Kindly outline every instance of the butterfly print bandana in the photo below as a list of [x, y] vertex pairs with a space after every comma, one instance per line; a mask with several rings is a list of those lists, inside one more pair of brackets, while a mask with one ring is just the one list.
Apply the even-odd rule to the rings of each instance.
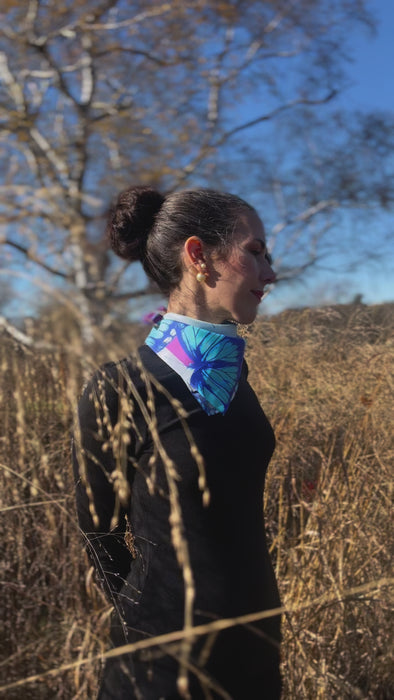
[[226, 412], [237, 389], [244, 355], [245, 341], [240, 337], [227, 335], [189, 324], [163, 317], [158, 325], [152, 329], [145, 341], [148, 346], [181, 377], [204, 410], [209, 415]]

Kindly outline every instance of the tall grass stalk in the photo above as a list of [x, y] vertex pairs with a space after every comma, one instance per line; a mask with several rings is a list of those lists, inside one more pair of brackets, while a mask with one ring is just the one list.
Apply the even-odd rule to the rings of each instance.
[[[392, 305], [370, 309], [358, 307], [299, 312], [257, 322], [247, 335], [250, 378], [277, 435], [277, 448], [269, 470], [266, 492], [266, 525], [285, 610], [283, 652], [284, 700], [366, 698], [386, 700], [394, 696], [391, 556], [392, 552], [392, 468], [394, 455], [391, 414], [394, 379]], [[0, 631], [1, 685], [6, 700], [94, 699], [102, 656], [108, 648], [109, 606], [94, 582], [83, 551], [74, 508], [74, 488], [70, 464], [70, 432], [76, 401], [86, 375], [101, 361], [131, 352], [145, 334], [142, 328], [126, 328], [113, 339], [98, 337], [93, 351], [86, 353], [75, 334], [65, 339], [49, 328], [46, 335], [62, 350], [43, 353], [22, 348], [5, 336], [0, 337], [1, 425], [0, 449], [2, 542], [1, 575], [4, 623]], [[204, 489], [203, 465], [199, 463], [201, 482]]]

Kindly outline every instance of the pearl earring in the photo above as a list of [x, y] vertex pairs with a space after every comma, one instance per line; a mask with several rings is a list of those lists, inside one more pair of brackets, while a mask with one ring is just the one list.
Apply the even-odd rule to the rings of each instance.
[[206, 269], [206, 265], [204, 262], [200, 262], [199, 265], [201, 271], [197, 273], [196, 277], [197, 281], [201, 283], [205, 282], [208, 275], [205, 271]]

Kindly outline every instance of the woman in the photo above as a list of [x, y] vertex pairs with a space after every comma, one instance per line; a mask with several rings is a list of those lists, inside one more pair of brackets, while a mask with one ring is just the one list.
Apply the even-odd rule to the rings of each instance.
[[266, 285], [276, 280], [266, 248], [263, 226], [254, 209], [238, 197], [209, 190], [190, 190], [163, 196], [150, 187], [138, 187], [123, 191], [109, 215], [108, 234], [114, 252], [129, 261], [140, 259], [147, 274], [168, 297], [168, 311], [150, 332], [134, 363], [130, 358], [105, 365], [91, 380], [79, 403], [79, 427], [74, 448], [79, 521], [99, 578], [113, 604], [112, 640], [115, 647], [184, 629], [186, 641], [137, 649], [134, 653], [107, 659], [99, 695], [100, 700], [199, 698], [270, 699], [280, 698], [279, 650], [280, 618], [275, 616], [190, 638], [186, 633], [191, 627], [279, 607], [280, 601], [265, 539], [263, 516], [263, 492], [265, 472], [274, 449], [274, 434], [247, 379], [243, 339], [237, 336], [236, 325], [253, 322]]

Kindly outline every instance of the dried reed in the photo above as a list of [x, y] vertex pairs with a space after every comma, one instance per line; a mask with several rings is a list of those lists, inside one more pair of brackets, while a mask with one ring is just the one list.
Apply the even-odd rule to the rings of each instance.
[[[259, 321], [248, 334], [248, 358], [250, 378], [275, 429], [278, 444], [267, 478], [266, 501], [267, 529], [286, 613], [284, 625], [283, 664], [285, 700], [366, 698], [387, 700], [393, 696], [394, 682], [392, 655], [393, 624], [390, 576], [392, 537], [392, 477], [393, 447], [390, 417], [393, 389], [392, 305], [371, 309], [359, 307], [299, 312]], [[96, 344], [93, 354], [86, 354], [75, 335], [67, 350], [45, 354], [23, 349], [3, 336], [0, 340], [0, 364], [2, 395], [0, 419], [3, 428], [0, 442], [2, 541], [1, 583], [3, 588], [4, 624], [0, 633], [2, 681], [0, 689], [8, 700], [24, 697], [28, 700], [83, 700], [95, 697], [101, 656], [108, 649], [108, 604], [94, 583], [82, 549], [74, 508], [74, 489], [70, 466], [70, 431], [76, 399], [88, 370], [108, 357], [108, 341]], [[187, 543], [183, 542], [176, 493], [176, 465], [170, 465], [169, 477], [175, 516], [173, 536], [181, 563], [187, 562]], [[131, 350], [143, 332], [129, 328], [111, 345], [111, 359]], [[185, 630], [172, 643], [190, 636], [190, 616]], [[187, 579], [190, 606], [193, 598], [192, 580]], [[61, 346], [62, 340], [52, 331], [52, 343]], [[203, 467], [200, 463], [201, 489], [205, 488]], [[187, 643], [179, 647], [180, 653], [187, 651]], [[149, 414], [154, 432], [154, 413]]]

